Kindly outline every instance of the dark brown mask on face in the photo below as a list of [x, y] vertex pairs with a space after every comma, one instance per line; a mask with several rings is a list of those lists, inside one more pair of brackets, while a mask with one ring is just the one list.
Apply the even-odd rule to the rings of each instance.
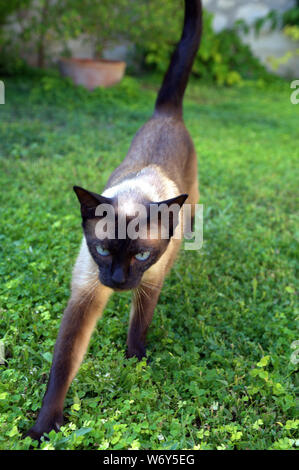
[[[128, 215], [124, 213], [116, 198], [110, 198], [91, 192], [79, 187], [75, 186], [74, 189], [81, 205], [82, 224], [84, 233], [90, 253], [99, 268], [99, 278], [102, 284], [117, 290], [126, 290], [135, 288], [140, 284], [143, 273], [158, 261], [167, 248], [179, 220], [179, 210], [188, 196], [184, 194], [166, 201], [154, 202], [144, 199], [143, 203], [144, 211], [143, 216], [137, 219], [137, 215]], [[161, 208], [173, 208], [175, 204], [176, 210], [163, 212]], [[107, 210], [98, 211], [99, 207], [107, 208], [111, 218], [107, 218]]]

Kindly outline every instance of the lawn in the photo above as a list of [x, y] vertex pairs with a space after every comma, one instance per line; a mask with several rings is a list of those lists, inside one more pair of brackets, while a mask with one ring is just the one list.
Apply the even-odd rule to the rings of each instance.
[[[66, 426], [40, 447], [52, 449], [295, 449], [299, 419], [296, 410], [296, 342], [299, 338], [296, 328], [296, 259], [299, 253], [296, 238], [296, 194], [298, 190], [298, 105], [291, 105], [289, 83], [281, 81], [265, 86], [252, 83], [239, 88], [224, 88], [198, 82], [189, 86], [185, 102], [185, 121], [194, 141], [198, 156], [201, 202], [204, 206], [204, 246], [199, 252], [183, 250], [165, 283], [148, 337], [148, 364], [124, 358], [130, 299], [129, 293], [113, 296], [93, 336], [88, 353], [68, 393], [65, 406]], [[50, 76], [6, 79], [6, 104], [0, 106], [1, 264], [0, 338], [5, 347], [5, 364], [0, 367], [0, 449], [28, 449], [32, 441], [21, 436], [33, 423], [45, 390], [54, 345], [62, 314], [68, 300], [71, 271], [81, 240], [80, 211], [71, 185], [76, 184], [100, 192], [110, 173], [125, 155], [135, 132], [151, 116], [156, 90], [156, 81], [145, 77], [141, 81], [128, 77], [117, 87], [90, 93]]]

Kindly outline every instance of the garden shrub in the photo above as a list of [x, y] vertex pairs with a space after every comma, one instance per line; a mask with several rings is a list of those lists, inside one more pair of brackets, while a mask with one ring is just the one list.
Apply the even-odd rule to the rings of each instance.
[[[69, 54], [67, 43], [69, 39], [78, 37], [83, 34], [94, 42], [94, 53], [97, 57], [107, 45], [118, 44], [125, 40], [136, 45], [135, 63], [142, 64], [148, 69], [164, 72], [169, 62], [174, 46], [179, 39], [183, 20], [183, 1], [166, 0], [162, 3], [157, 0], [134, 2], [129, 4], [124, 0], [117, 0], [112, 11], [110, 3], [106, 1], [76, 0], [51, 3], [47, 0], [35, 1], [34, 12], [32, 16], [32, 0], [14, 0], [12, 6], [6, 10], [5, 18], [14, 11], [20, 13], [14, 17], [20, 30], [16, 38], [11, 38], [4, 34], [0, 38], [1, 51], [0, 58], [0, 73], [7, 72], [13, 74], [24, 70], [24, 63], [19, 59], [20, 55], [18, 51], [20, 45], [31, 48], [33, 54], [37, 56], [37, 65], [43, 67], [48, 54], [51, 53], [51, 44], [58, 41], [64, 48], [63, 54]], [[236, 28], [215, 33], [212, 26], [213, 15], [204, 9], [203, 22], [204, 32], [200, 48], [196, 58], [193, 70], [194, 75], [213, 80], [220, 84], [237, 85], [244, 78], [257, 78], [269, 76], [264, 68], [252, 54], [249, 47], [243, 44], [238, 35]]]
[[[254, 57], [249, 47], [242, 43], [236, 29], [227, 29], [215, 34], [212, 25], [213, 15], [204, 9], [203, 20], [203, 34], [200, 47], [193, 68], [193, 74], [208, 79], [213, 79], [219, 84], [225, 84], [230, 85], [239, 84], [243, 78], [269, 78], [270, 74], [266, 70], [260, 63], [258, 59]], [[144, 49], [145, 63], [149, 66], [159, 71], [164, 72], [170, 58], [175, 42], [170, 42], [167, 37], [167, 32], [165, 31], [165, 36], [158, 36], [154, 35], [150, 42], [146, 44]], [[173, 22], [178, 21], [174, 17]]]
[[288, 63], [289, 60], [299, 55], [299, 0], [296, 0], [296, 4], [291, 8], [287, 10], [282, 13], [272, 10], [265, 16], [258, 19], [255, 23], [255, 30], [257, 35], [260, 33], [261, 29], [267, 27], [271, 30], [281, 27], [284, 34], [298, 45], [298, 48], [286, 51], [284, 55], [280, 57], [270, 57], [268, 62], [272, 65], [273, 69], [277, 69], [280, 66]]

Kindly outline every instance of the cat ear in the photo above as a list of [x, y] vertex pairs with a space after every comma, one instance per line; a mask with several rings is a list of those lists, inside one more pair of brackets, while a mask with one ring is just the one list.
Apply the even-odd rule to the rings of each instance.
[[167, 200], [161, 201], [154, 203], [150, 203], [154, 205], [158, 208], [158, 219], [160, 226], [164, 224], [167, 228], [167, 234], [166, 238], [171, 238], [179, 221], [179, 212], [182, 206], [188, 197], [188, 194], [182, 194], [178, 196]]
[[157, 203], [158, 205], [165, 204], [169, 207], [174, 204], [178, 204], [181, 208], [182, 206], [188, 197], [188, 194], [182, 194], [178, 196], [171, 199], [170, 199], [163, 201]]
[[101, 204], [112, 204], [112, 199], [103, 196], [96, 193], [94, 193], [83, 188], [78, 186], [73, 186], [73, 188], [81, 205], [81, 214], [83, 218], [95, 218], [95, 211], [97, 207]]

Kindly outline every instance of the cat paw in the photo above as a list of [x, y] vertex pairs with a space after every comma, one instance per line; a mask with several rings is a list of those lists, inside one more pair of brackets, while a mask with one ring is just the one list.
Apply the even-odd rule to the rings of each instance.
[[47, 440], [47, 437], [43, 435], [46, 434], [50, 433], [53, 429], [56, 433], [60, 430], [60, 426], [63, 424], [63, 420], [64, 419], [61, 418], [45, 423], [38, 423], [38, 422], [32, 427], [28, 430], [24, 437], [28, 436], [32, 439], [41, 442], [41, 438], [44, 436], [45, 440]]
[[140, 347], [136, 348], [136, 347], [134, 348], [128, 348], [126, 352], [126, 358], [128, 359], [133, 357], [137, 357], [139, 361], [146, 357], [146, 348], [144, 347]]

